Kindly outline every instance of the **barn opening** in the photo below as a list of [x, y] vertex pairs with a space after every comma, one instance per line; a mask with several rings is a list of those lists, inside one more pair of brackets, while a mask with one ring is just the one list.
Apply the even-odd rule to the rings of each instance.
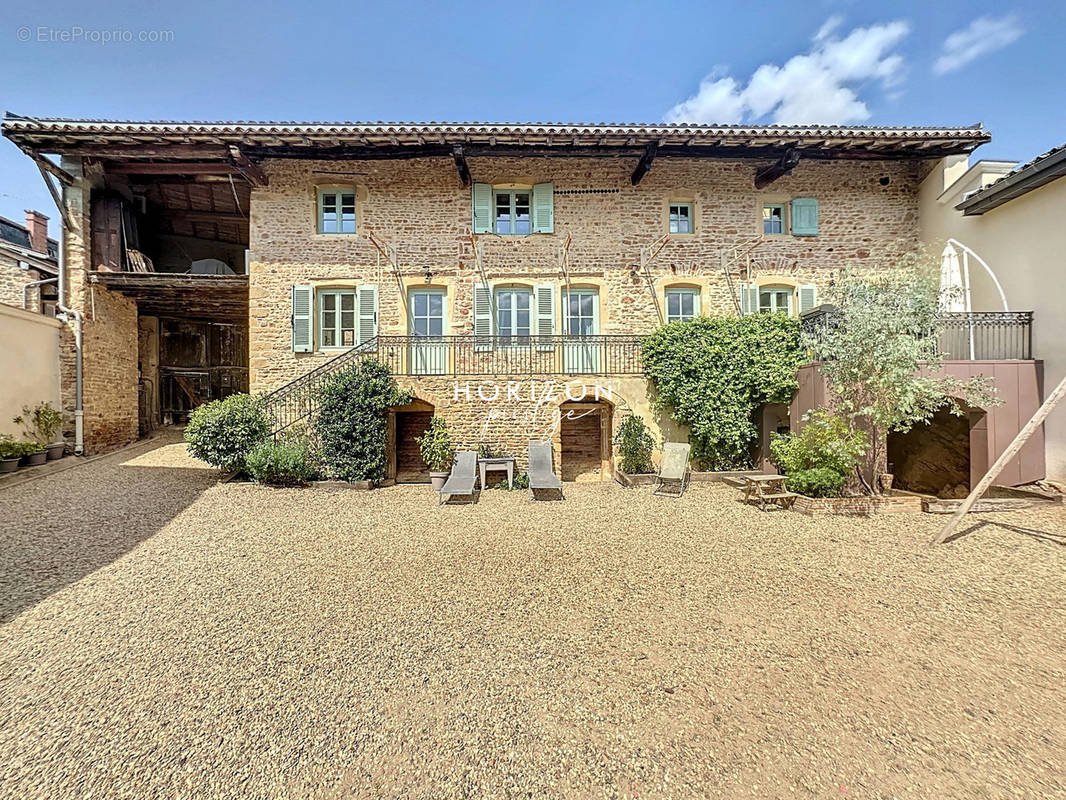
[[888, 467], [894, 476], [894, 486], [906, 490], [948, 498], [963, 498], [970, 492], [972, 475], [976, 466], [980, 475], [985, 471], [984, 456], [986, 449], [986, 414], [981, 410], [964, 407], [962, 417], [954, 415], [946, 407], [937, 411], [928, 422], [915, 425], [907, 433], [891, 432], [888, 436]]

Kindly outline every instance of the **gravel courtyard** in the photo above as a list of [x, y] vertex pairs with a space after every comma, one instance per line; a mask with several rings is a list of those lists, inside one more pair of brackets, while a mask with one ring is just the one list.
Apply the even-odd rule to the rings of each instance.
[[746, 508], [725, 486], [697, 485], [679, 502], [612, 485], [574, 485], [563, 503], [529, 503], [526, 493], [486, 492], [478, 505], [438, 508], [428, 487], [400, 486], [367, 493], [223, 484], [188, 458], [178, 443], [115, 455], [0, 493], [0, 798], [693, 797], [697, 796], [940, 797], [1063, 796], [1066, 792], [1066, 513], [1061, 508], [972, 517], [954, 543], [932, 550], [925, 546], [941, 517], [819, 520]]

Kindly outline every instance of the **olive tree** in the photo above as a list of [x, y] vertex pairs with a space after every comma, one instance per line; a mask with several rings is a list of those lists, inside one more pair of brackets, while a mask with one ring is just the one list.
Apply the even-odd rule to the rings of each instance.
[[[982, 377], [961, 380], [941, 372], [942, 357], [937, 344], [944, 325], [939, 309], [941, 295], [938, 272], [918, 256], [906, 256], [896, 268], [874, 276], [861, 276], [844, 273], [840, 282], [828, 292], [828, 301], [838, 309], [825, 323], [804, 334], [804, 343], [822, 361], [821, 369], [828, 381], [834, 411], [846, 419], [852, 431], [863, 431], [867, 439], [866, 470], [873, 476], [885, 462], [886, 436], [891, 431], [906, 432], [916, 424], [928, 421], [938, 410], [946, 406], [952, 414], [963, 416], [965, 405], [988, 406], [998, 404], [990, 381]], [[877, 480], [869, 480], [860, 466], [857, 475], [868, 493], [881, 492]]]

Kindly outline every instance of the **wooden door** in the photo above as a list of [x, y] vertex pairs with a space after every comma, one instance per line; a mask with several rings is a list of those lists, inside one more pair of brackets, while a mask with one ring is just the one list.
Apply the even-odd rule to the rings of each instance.
[[569, 409], [564, 405], [562, 409], [562, 418], [560, 427], [561, 445], [561, 476], [564, 481], [578, 481], [585, 482], [601, 480], [603, 451], [602, 416], [602, 409], [585, 407]]
[[429, 411], [408, 411], [395, 413], [396, 442], [395, 446], [396, 460], [396, 482], [419, 483], [428, 483], [430, 479], [429, 470], [421, 458], [419, 447], [415, 437], [423, 434], [429, 426], [433, 413]]

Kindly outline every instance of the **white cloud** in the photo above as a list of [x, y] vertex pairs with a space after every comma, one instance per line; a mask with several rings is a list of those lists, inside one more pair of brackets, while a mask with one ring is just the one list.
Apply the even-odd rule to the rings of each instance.
[[942, 46], [940, 55], [934, 64], [933, 68], [934, 74], [941, 75], [960, 69], [979, 57], [1003, 48], [1011, 44], [1021, 37], [1024, 31], [1015, 15], [1008, 15], [1000, 18], [984, 17], [976, 19], [966, 27], [953, 33], [946, 38]]
[[745, 85], [718, 70], [703, 79], [696, 94], [671, 108], [664, 117], [669, 122], [716, 123], [736, 123], [770, 117], [775, 122], [788, 124], [857, 122], [869, 118], [870, 112], [856, 90], [868, 81], [875, 80], [887, 89], [902, 81], [905, 61], [894, 49], [911, 29], [905, 21], [898, 21], [855, 28], [842, 38], [835, 35], [843, 19], [833, 15], [819, 28], [809, 52], [793, 56], [783, 66], [764, 64], [757, 68]]

